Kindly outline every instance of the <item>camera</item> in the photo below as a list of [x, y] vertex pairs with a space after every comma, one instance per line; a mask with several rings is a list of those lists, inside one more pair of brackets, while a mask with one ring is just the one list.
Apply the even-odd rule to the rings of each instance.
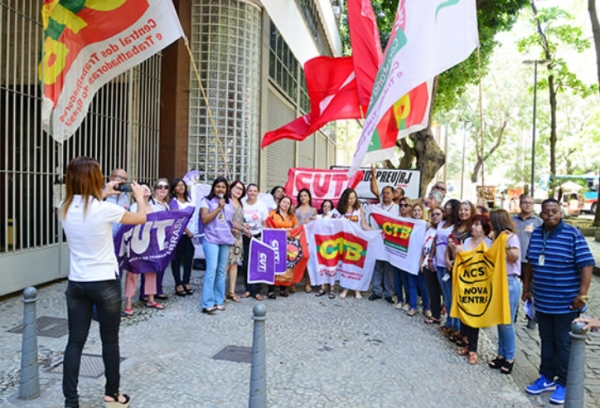
[[114, 190], [119, 191], [124, 193], [128, 193], [132, 192], [131, 185], [130, 183], [121, 183], [114, 186]]

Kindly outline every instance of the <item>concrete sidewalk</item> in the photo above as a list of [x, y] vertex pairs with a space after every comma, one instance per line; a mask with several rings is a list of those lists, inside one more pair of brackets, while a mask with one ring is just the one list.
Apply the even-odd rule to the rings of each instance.
[[[486, 361], [494, 356], [494, 347], [484, 333], [480, 341], [480, 364], [473, 366], [456, 353], [456, 346], [441, 337], [436, 325], [426, 325], [421, 314], [411, 318], [386, 302], [336, 298], [332, 300], [299, 291], [286, 299], [266, 300], [268, 407], [510, 407], [543, 406], [545, 400], [527, 397], [520, 382], [487, 367]], [[228, 345], [252, 346], [252, 308], [257, 302], [248, 298], [239, 303], [226, 303], [227, 310], [213, 316], [201, 314], [199, 307], [200, 295], [198, 290], [194, 296], [183, 298], [172, 296], [165, 304], [165, 310], [159, 311], [136, 304], [134, 317], [123, 319], [121, 334], [122, 368], [122, 391], [131, 394], [134, 407], [245, 407], [248, 403], [250, 364], [213, 360], [213, 356]], [[21, 336], [7, 331], [21, 323], [23, 305], [19, 296], [0, 302], [0, 351], [4, 361], [0, 366], [0, 406], [59, 407], [63, 404], [60, 374], [45, 372], [49, 369], [59, 370], [67, 338], [38, 337], [42, 392], [40, 397], [31, 401], [17, 401]], [[40, 289], [37, 316], [66, 317], [64, 294], [66, 281]], [[104, 377], [97, 379], [80, 377], [81, 407], [102, 407]], [[84, 353], [101, 354], [98, 326], [94, 322]], [[194, 271], [192, 286], [200, 290], [202, 272]], [[523, 370], [523, 360], [520, 356], [515, 371]], [[164, 286], [172, 291], [173, 284], [168, 279]], [[534, 377], [526, 375], [528, 383]]]

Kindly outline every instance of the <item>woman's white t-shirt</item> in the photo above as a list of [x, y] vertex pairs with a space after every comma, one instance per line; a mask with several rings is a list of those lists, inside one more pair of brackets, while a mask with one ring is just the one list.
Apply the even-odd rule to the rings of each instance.
[[87, 282], [113, 280], [119, 276], [119, 270], [113, 242], [112, 225], [121, 221], [126, 210], [115, 204], [91, 198], [85, 218], [83, 201], [81, 195], [75, 195], [62, 223], [70, 251], [70, 265], [69, 280], [79, 282]]

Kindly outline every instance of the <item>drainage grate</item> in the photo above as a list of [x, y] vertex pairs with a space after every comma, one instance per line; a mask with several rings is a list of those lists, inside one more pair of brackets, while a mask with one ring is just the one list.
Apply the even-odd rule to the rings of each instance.
[[244, 347], [240, 346], [228, 345], [222, 350], [213, 357], [214, 360], [222, 360], [235, 362], [246, 363], [252, 363], [252, 347]]
[[[46, 316], [42, 316], [37, 319], [37, 335], [40, 336], [47, 337], [58, 338], [62, 337], [68, 333], [68, 320], [64, 318], [59, 318]], [[24, 325], [22, 324], [20, 325], [8, 330], [7, 332], [16, 333], [22, 333], [24, 329]]]
[[[80, 374], [81, 377], [92, 378], [96, 379], [103, 375], [105, 371], [104, 366], [103, 360], [101, 355], [89, 354], [83, 353], [81, 357]], [[48, 369], [43, 371], [47, 373], [58, 374], [63, 374], [63, 365], [64, 361], [60, 361], [59, 363]], [[120, 360], [121, 362], [126, 359], [121, 356]]]

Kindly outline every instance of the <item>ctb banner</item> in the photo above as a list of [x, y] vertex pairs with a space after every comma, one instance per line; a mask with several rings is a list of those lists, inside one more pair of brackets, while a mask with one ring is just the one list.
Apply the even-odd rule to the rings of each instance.
[[484, 241], [474, 250], [457, 253], [452, 274], [452, 285], [453, 301], [451, 311], [451, 317], [459, 318], [463, 323], [475, 328], [487, 327], [511, 323], [507, 274], [506, 269], [506, 243], [508, 238], [506, 234], [500, 234], [493, 245], [488, 249]]
[[340, 286], [346, 289], [364, 291], [368, 290], [371, 281], [376, 258], [385, 259], [385, 254], [381, 249], [383, 245], [380, 231], [364, 231], [359, 224], [343, 219], [335, 219], [333, 220], [317, 220], [305, 225], [307, 240], [311, 243], [309, 247], [310, 255], [308, 265], [308, 270], [312, 285], [334, 284], [336, 280], [340, 282]]
[[193, 214], [194, 208], [190, 207], [183, 210], [164, 211], [148, 214], [146, 223], [138, 225], [122, 225], [118, 231], [114, 239], [115, 250], [120, 268], [135, 273], [157, 272], [164, 271], [174, 257], [177, 244], [185, 231], [185, 228]]
[[388, 261], [394, 266], [415, 275], [419, 274], [421, 253], [424, 245], [426, 233], [426, 225], [425, 221], [408, 218], [403, 218], [385, 211], [372, 205], [367, 207], [368, 218], [371, 220], [370, 225], [377, 225], [381, 230], [383, 234], [383, 241]]

